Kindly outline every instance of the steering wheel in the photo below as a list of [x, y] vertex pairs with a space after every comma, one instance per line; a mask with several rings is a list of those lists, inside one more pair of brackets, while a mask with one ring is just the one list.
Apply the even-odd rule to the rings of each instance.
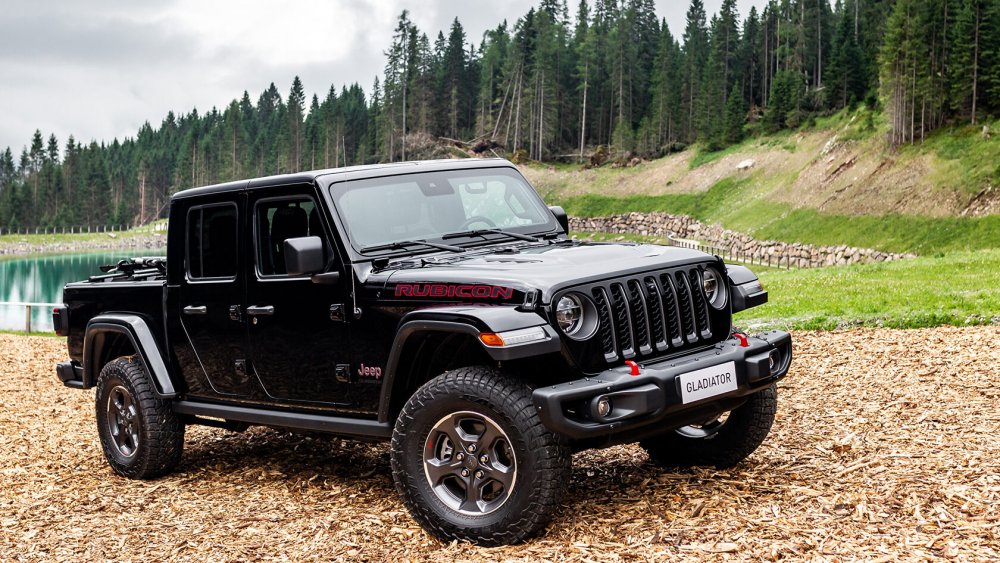
[[460, 230], [468, 230], [468, 227], [478, 222], [484, 223], [490, 227], [494, 229], [498, 228], [497, 224], [487, 217], [480, 215], [476, 215], [469, 218], [460, 226]]

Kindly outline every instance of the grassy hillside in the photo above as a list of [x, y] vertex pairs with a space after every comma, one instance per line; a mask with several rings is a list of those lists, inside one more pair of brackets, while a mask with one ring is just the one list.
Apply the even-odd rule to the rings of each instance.
[[[595, 216], [632, 211], [660, 211], [685, 214], [762, 238], [819, 244], [847, 244], [890, 251], [926, 254], [1000, 246], [1000, 214], [1000, 196], [993, 187], [1000, 184], [1000, 139], [972, 127], [937, 132], [919, 144], [896, 150], [886, 147], [879, 115], [861, 110], [853, 114], [845, 112], [820, 120], [804, 131], [752, 139], [720, 152], [704, 153], [696, 149], [630, 168], [581, 170], [579, 166], [527, 166], [524, 172], [550, 203], [563, 205], [571, 215]], [[749, 170], [737, 170], [738, 163], [748, 160], [755, 162]]]

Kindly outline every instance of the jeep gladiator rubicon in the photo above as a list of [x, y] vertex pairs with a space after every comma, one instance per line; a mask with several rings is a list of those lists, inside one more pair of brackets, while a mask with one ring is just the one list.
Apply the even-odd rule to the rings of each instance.
[[104, 454], [115, 473], [138, 480], [167, 474], [179, 463], [187, 424], [202, 424], [238, 430], [255, 425], [390, 441], [392, 474], [400, 497], [419, 524], [438, 537], [491, 545], [516, 542], [541, 530], [557, 511], [570, 478], [572, 452], [637, 441], [657, 464], [732, 466], [750, 455], [768, 435], [776, 410], [776, 381], [787, 374], [791, 360], [791, 336], [775, 331], [753, 337], [733, 331], [731, 314], [766, 302], [767, 294], [750, 270], [694, 250], [647, 244], [581, 242], [569, 238], [566, 213], [545, 204], [516, 168], [507, 161], [475, 159], [367, 166], [278, 176], [190, 189], [176, 194], [170, 202], [166, 257], [126, 260], [64, 290], [64, 304], [53, 312], [57, 333], [68, 337], [69, 360], [56, 366], [59, 379], [69, 388], [96, 389], [96, 422]]

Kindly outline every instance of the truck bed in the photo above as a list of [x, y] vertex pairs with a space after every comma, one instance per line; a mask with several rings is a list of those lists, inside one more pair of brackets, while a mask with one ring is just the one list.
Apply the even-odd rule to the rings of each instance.
[[[70, 358], [78, 362], [82, 361], [84, 338], [87, 325], [92, 318], [105, 313], [118, 312], [127, 312], [145, 317], [149, 326], [159, 332], [163, 330], [163, 312], [164, 288], [166, 283], [165, 260], [161, 258], [138, 258], [131, 261], [124, 261], [103, 274], [97, 273], [88, 280], [67, 284], [64, 289], [63, 302], [67, 305], [69, 314], [69, 328], [68, 345]], [[156, 260], [156, 267], [141, 267], [150, 265]]]

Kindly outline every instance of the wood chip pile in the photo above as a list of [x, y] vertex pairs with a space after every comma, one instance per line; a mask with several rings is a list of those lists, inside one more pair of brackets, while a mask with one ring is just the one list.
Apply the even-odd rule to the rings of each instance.
[[367, 560], [371, 561], [540, 560], [580, 561], [802, 559], [922, 560], [932, 558], [1000, 560], [1000, 336], [996, 327], [899, 331], [877, 330], [797, 334], [793, 371], [781, 385], [779, 417], [769, 440], [749, 460], [731, 471], [666, 472], [651, 465], [641, 448], [630, 446], [581, 453], [574, 457], [573, 481], [562, 512], [543, 536], [524, 545], [489, 549], [437, 542], [413, 523], [398, 500], [391, 483], [387, 446], [257, 428], [242, 434], [207, 428], [190, 428], [179, 472], [153, 482], [130, 481], [114, 476], [102, 457], [94, 426], [93, 393], [65, 389], [55, 380], [53, 364], [66, 356], [63, 339], [0, 335], [0, 560]]

